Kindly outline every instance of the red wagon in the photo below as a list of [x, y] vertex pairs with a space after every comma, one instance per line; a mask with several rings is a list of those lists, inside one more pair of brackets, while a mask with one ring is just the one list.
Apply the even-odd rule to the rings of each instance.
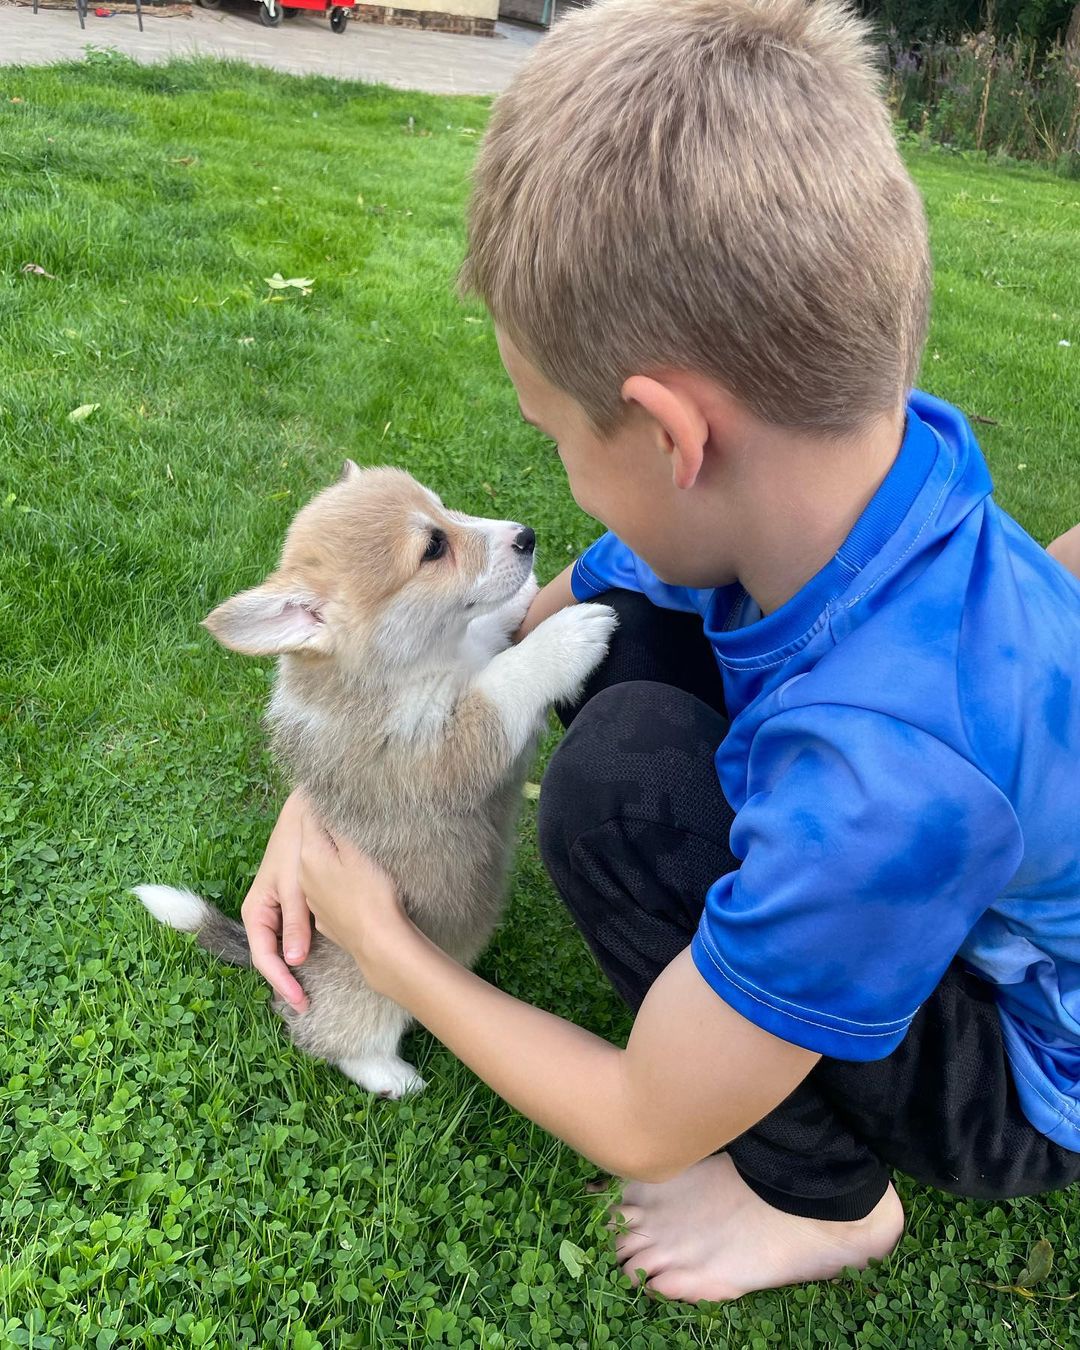
[[[356, 0], [288, 0], [288, 4], [283, 4], [281, 0], [259, 0], [259, 20], [266, 26], [279, 26], [284, 18], [295, 18], [300, 11], [311, 11], [328, 15], [331, 28], [337, 34], [344, 33], [348, 17], [348, 11], [355, 6]], [[199, 0], [201, 7], [209, 9], [218, 9], [222, 0]]]

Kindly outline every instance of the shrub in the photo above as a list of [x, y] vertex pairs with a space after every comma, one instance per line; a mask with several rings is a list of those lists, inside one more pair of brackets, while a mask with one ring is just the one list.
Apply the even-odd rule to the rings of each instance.
[[1080, 60], [1057, 42], [1042, 54], [1035, 39], [1016, 36], [1006, 41], [983, 32], [949, 43], [906, 44], [895, 32], [886, 47], [890, 101], [898, 121], [927, 140], [961, 149], [993, 152], [1006, 157], [1039, 160], [1073, 177], [1080, 175]]
[[896, 34], [903, 45], [928, 41], [955, 41], [963, 36], [988, 28], [1002, 35], [1016, 35], [1033, 41], [1042, 49], [1064, 40], [1076, 0], [856, 0], [862, 12]]

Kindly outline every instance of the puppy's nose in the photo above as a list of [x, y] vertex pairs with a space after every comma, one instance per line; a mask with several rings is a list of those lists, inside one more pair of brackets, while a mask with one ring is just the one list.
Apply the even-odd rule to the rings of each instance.
[[516, 535], [512, 546], [515, 551], [524, 554], [534, 553], [536, 538], [534, 530], [529, 527], [521, 527]]

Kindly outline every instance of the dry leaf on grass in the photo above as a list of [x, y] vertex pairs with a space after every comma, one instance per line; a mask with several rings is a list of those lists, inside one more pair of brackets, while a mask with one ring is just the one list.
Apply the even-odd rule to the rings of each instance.
[[285, 279], [280, 272], [276, 272], [272, 277], [264, 279], [271, 290], [279, 292], [291, 289], [299, 290], [302, 295], [309, 295], [315, 282], [315, 278], [293, 278]]

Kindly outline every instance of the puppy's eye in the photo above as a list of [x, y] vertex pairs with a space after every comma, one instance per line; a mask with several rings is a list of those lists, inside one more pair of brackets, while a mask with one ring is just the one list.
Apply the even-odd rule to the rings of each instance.
[[421, 560], [423, 562], [435, 561], [443, 556], [447, 550], [448, 542], [445, 533], [440, 530], [433, 530]]

